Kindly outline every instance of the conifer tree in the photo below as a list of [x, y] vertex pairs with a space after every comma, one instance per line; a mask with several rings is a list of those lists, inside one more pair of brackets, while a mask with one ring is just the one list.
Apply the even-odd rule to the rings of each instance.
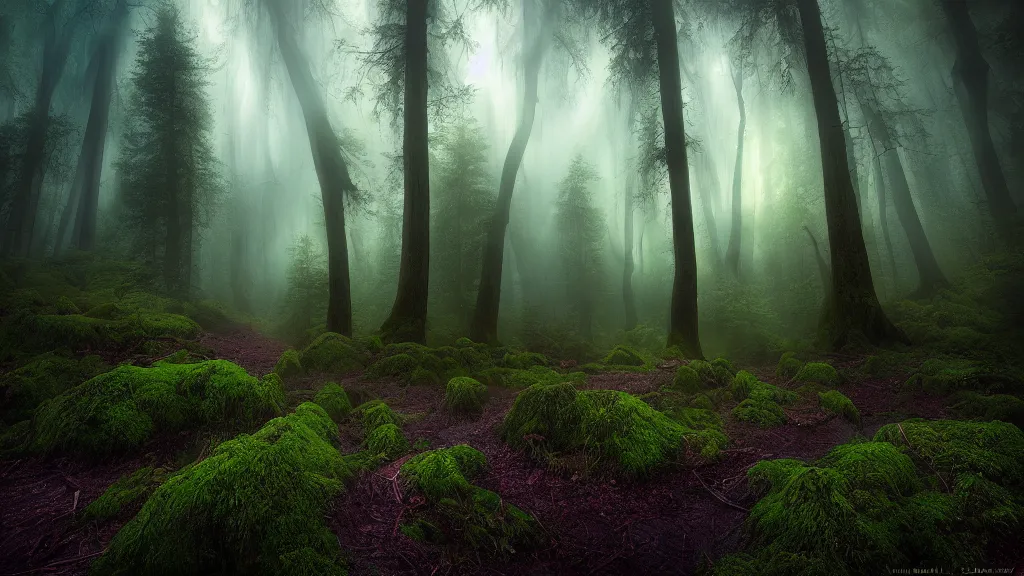
[[590, 342], [593, 336], [592, 318], [597, 288], [600, 282], [601, 250], [604, 233], [604, 225], [600, 211], [595, 206], [591, 186], [598, 180], [597, 171], [578, 154], [572, 162], [566, 176], [559, 182], [556, 218], [560, 253], [570, 311], [575, 318], [579, 337]]

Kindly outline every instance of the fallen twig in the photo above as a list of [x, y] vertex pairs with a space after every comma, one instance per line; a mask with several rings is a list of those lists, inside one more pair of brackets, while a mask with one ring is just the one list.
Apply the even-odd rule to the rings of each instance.
[[715, 498], [724, 504], [745, 513], [749, 513], [749, 509], [746, 508], [729, 500], [709, 487], [703, 480], [696, 471], [693, 471], [693, 475], [698, 479], [703, 487]]

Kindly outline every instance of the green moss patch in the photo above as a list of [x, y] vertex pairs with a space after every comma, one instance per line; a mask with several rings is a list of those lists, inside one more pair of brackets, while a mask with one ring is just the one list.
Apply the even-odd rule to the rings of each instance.
[[915, 421], [884, 426], [871, 442], [855, 442], [839, 445], [813, 465], [795, 460], [762, 461], [747, 473], [753, 488], [764, 495], [752, 509], [747, 525], [753, 537], [751, 550], [728, 556], [714, 563], [714, 575], [752, 574], [775, 576], [798, 574], [881, 574], [900, 568], [939, 566], [954, 572], [985, 564], [987, 550], [996, 545], [1019, 545], [1024, 508], [1019, 455], [1024, 447], [1024, 436], [1016, 427], [1002, 423], [983, 424], [952, 421]]
[[808, 362], [797, 372], [794, 378], [797, 382], [808, 383], [815, 383], [830, 386], [836, 386], [842, 383], [842, 379], [834, 367], [827, 363], [821, 362]]
[[681, 392], [690, 393], [697, 393], [702, 389], [700, 377], [696, 371], [689, 366], [684, 365], [679, 367], [674, 376], [672, 384], [673, 388]]
[[756, 424], [763, 428], [778, 426], [787, 423], [787, 418], [782, 406], [796, 401], [798, 397], [795, 393], [761, 381], [747, 371], [741, 371], [734, 377], [730, 388], [734, 398], [741, 401], [733, 410], [732, 414], [739, 420]]
[[941, 395], [962, 391], [971, 391], [995, 393], [1012, 391], [1020, 386], [1021, 374], [984, 362], [955, 358], [933, 358], [924, 362], [905, 384], [908, 388]]
[[84, 519], [91, 519], [102, 520], [118, 517], [122, 512], [139, 504], [149, 496], [167, 477], [167, 470], [161, 468], [143, 467], [131, 474], [121, 478], [109, 487], [101, 496], [84, 508], [82, 515]]
[[697, 373], [700, 379], [702, 387], [707, 388], [717, 388], [729, 385], [734, 375], [727, 362], [720, 361], [716, 364], [702, 360], [693, 360], [687, 365]]
[[644, 358], [634, 349], [630, 347], [620, 345], [612, 349], [602, 360], [602, 364], [613, 366], [642, 366], [645, 362]]
[[503, 359], [504, 366], [508, 368], [524, 370], [536, 366], [548, 366], [550, 363], [546, 356], [538, 353], [525, 352], [519, 353], [507, 353]]
[[322, 407], [335, 422], [338, 422], [348, 415], [352, 410], [352, 406], [349, 397], [343, 388], [339, 385], [333, 382], [329, 382], [319, 390], [314, 398], [313, 402]]
[[274, 373], [285, 379], [295, 376], [301, 375], [303, 372], [299, 353], [293, 349], [289, 349], [284, 352], [274, 367]]
[[87, 356], [83, 358], [75, 358], [50, 352], [35, 357], [20, 367], [0, 377], [0, 396], [3, 400], [0, 410], [0, 422], [11, 423], [30, 418], [36, 407], [43, 401], [54, 397], [110, 369], [99, 356]]
[[284, 396], [277, 376], [259, 379], [248, 375], [240, 366], [224, 360], [214, 360], [195, 364], [174, 364], [158, 363], [149, 369], [124, 365], [90, 380], [40, 405], [34, 419], [30, 449], [46, 453], [64, 450], [76, 450], [91, 454], [101, 454], [127, 450], [140, 446], [155, 432], [182, 430], [189, 426], [211, 424], [223, 427], [250, 425], [279, 412]]
[[383, 402], [377, 400], [366, 403], [357, 408], [364, 430], [368, 432], [380, 426], [387, 424], [393, 424], [400, 427], [402, 424], [402, 418]]
[[498, 494], [472, 485], [469, 481], [486, 467], [486, 456], [466, 444], [427, 452], [417, 455], [402, 466], [401, 475], [406, 484], [427, 498], [428, 508], [401, 527], [403, 534], [416, 540], [450, 547], [455, 555], [470, 554], [487, 557], [508, 557], [539, 543], [539, 529], [535, 520], [517, 507], [504, 502]]
[[785, 352], [780, 358], [777, 365], [775, 373], [778, 378], [785, 380], [789, 380], [794, 378], [804, 365], [804, 363], [796, 357], [794, 352]]
[[355, 472], [329, 441], [337, 434], [337, 427], [321, 407], [307, 402], [287, 416], [273, 419], [253, 435], [243, 435], [219, 445], [209, 457], [168, 478], [149, 498], [138, 514], [116, 534], [104, 555], [93, 564], [93, 574], [197, 575], [223, 572], [225, 565], [248, 574], [345, 574], [337, 540], [323, 520], [328, 505]]
[[78, 314], [62, 315], [39, 315], [22, 312], [4, 322], [4, 338], [7, 343], [25, 351], [43, 351], [64, 348], [74, 351], [87, 350], [129, 348], [150, 339], [177, 339], [184, 340], [197, 338], [201, 332], [200, 327], [187, 317], [174, 314], [145, 312], [133, 314], [113, 320], [94, 318]]
[[689, 448], [705, 457], [712, 457], [718, 450], [708, 446], [724, 444], [724, 439], [717, 435], [688, 428], [668, 417], [632, 395], [611, 390], [579, 391], [569, 382], [550, 384], [536, 384], [520, 393], [505, 418], [502, 427], [502, 436], [509, 445], [518, 448], [531, 448], [537, 456], [549, 457], [564, 452], [576, 453], [588, 460], [612, 465], [626, 474], [641, 476], [648, 474], [679, 454], [685, 440]]
[[849, 398], [837, 391], [829, 390], [818, 394], [820, 405], [826, 411], [840, 416], [852, 423], [860, 425], [860, 415], [858, 410]]
[[299, 360], [301, 367], [307, 371], [328, 372], [347, 372], [363, 368], [368, 360], [368, 355], [351, 339], [339, 334], [328, 332], [319, 336], [302, 351]]
[[476, 413], [482, 411], [487, 395], [487, 387], [474, 379], [467, 377], [454, 377], [447, 384], [443, 402], [446, 409], [454, 413]]
[[386, 460], [394, 459], [409, 450], [409, 443], [397, 425], [392, 423], [388, 423], [378, 426], [369, 432], [366, 439], [366, 449], [374, 456]]
[[961, 418], [987, 421], [998, 420], [1015, 424], [1019, 427], [1024, 429], [1024, 400], [1014, 396], [1004, 394], [984, 395], [971, 392], [966, 392], [957, 396], [956, 402], [951, 407], [952, 411]]

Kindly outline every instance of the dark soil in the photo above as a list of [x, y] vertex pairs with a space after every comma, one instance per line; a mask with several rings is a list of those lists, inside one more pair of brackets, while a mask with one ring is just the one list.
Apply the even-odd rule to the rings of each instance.
[[[754, 498], [748, 493], [745, 472], [761, 459], [787, 457], [813, 459], [859, 433], [870, 436], [881, 424], [915, 416], [942, 418], [944, 400], [896, 394], [898, 379], [866, 380], [841, 387], [860, 409], [864, 423], [863, 431], [810, 405], [789, 407], [790, 424], [767, 430], [735, 421], [724, 411], [730, 443], [719, 463], [694, 467], [681, 461], [644, 481], [627, 481], [571, 470], [555, 470], [505, 446], [496, 431], [518, 391], [493, 386], [484, 413], [473, 419], [455, 419], [440, 409], [443, 387], [423, 386], [404, 387], [394, 382], [362, 382], [357, 374], [344, 377], [309, 377], [287, 383], [292, 403], [307, 399], [327, 380], [338, 381], [356, 402], [379, 396], [408, 418], [404, 431], [410, 442], [426, 441], [431, 449], [466, 443], [486, 454], [490, 468], [473, 483], [501, 494], [502, 498], [535, 516], [546, 532], [543, 545], [508, 562], [491, 565], [471, 555], [449, 555], [440, 547], [420, 544], [404, 536], [397, 527], [423, 503], [406, 492], [397, 475], [404, 458], [362, 476], [335, 503], [329, 519], [350, 564], [351, 574], [688, 574], [743, 545], [742, 525]], [[202, 456], [203, 438], [197, 433], [154, 441], [143, 457], [92, 462], [71, 458], [31, 459], [0, 461], [0, 574], [85, 574], [89, 565], [133, 511], [110, 523], [82, 522], [76, 514], [121, 476], [145, 465], [182, 464]], [[218, 357], [233, 360], [255, 375], [270, 372], [286, 346], [245, 328], [226, 334], [206, 334], [200, 341]], [[590, 376], [585, 388], [614, 389], [639, 394], [655, 391], [671, 379], [673, 370], [668, 366], [651, 374], [615, 373]], [[358, 431], [342, 429], [341, 446], [346, 452], [358, 449]], [[768, 367], [757, 371], [765, 380], [774, 380]]]

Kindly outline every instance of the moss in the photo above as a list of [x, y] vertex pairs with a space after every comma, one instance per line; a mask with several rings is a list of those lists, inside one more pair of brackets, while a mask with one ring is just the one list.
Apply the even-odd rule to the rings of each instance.
[[464, 444], [425, 452], [413, 457], [401, 467], [400, 474], [408, 484], [425, 495], [429, 501], [435, 502], [441, 499], [468, 495], [471, 490], [470, 480], [481, 472], [486, 466], [486, 457], [479, 451], [467, 445]]
[[291, 349], [287, 349], [282, 355], [274, 367], [274, 372], [283, 378], [288, 378], [299, 375], [303, 373], [303, 369], [298, 351]]
[[689, 366], [680, 366], [677, 370], [673, 379], [673, 388], [679, 391], [689, 393], [698, 393], [701, 389], [701, 383], [700, 378], [695, 370]]
[[1003, 394], [991, 395], [983, 395], [972, 392], [965, 392], [957, 396], [957, 402], [951, 406], [952, 412], [963, 418], [987, 421], [996, 420], [1012, 423], [1024, 429], [1024, 401], [1017, 397]]
[[579, 370], [587, 374], [597, 374], [601, 373], [605, 371], [605, 366], [601, 364], [592, 362], [590, 363], [586, 363], [580, 366]]
[[384, 350], [384, 345], [382, 339], [377, 335], [371, 335], [358, 338], [355, 340], [355, 344], [360, 348], [369, 353], [376, 353]]
[[793, 379], [805, 364], [796, 358], [794, 352], [785, 352], [780, 358], [777, 365], [775, 373], [778, 378], [786, 380]]
[[32, 426], [30, 420], [26, 420], [7, 426], [0, 426], [0, 457], [8, 455], [18, 455], [26, 442], [29, 438]]
[[352, 406], [349, 397], [343, 388], [339, 385], [333, 382], [329, 382], [319, 390], [314, 398], [313, 402], [322, 407], [335, 422], [338, 422], [347, 416], [352, 410]]
[[836, 386], [842, 383], [840, 376], [834, 367], [826, 363], [820, 362], [807, 362], [797, 373], [794, 378], [799, 382], [817, 383], [829, 386]]
[[460, 348], [467, 347], [473, 347], [476, 345], [470, 338], [466, 337], [459, 337], [455, 342], [455, 346]]
[[1010, 391], [1018, 386], [1021, 379], [1020, 375], [1008, 371], [1004, 368], [998, 368], [984, 362], [953, 358], [934, 358], [926, 361], [920, 366], [917, 372], [909, 378], [905, 386], [915, 390], [919, 389], [931, 394], [943, 395], [965, 390], [994, 393]]
[[376, 379], [387, 377], [397, 377], [406, 376], [419, 367], [417, 360], [408, 354], [401, 353], [385, 357], [372, 364], [365, 372], [365, 377]]
[[785, 413], [777, 403], [760, 399], [748, 398], [735, 407], [732, 412], [735, 417], [740, 420], [753, 423], [763, 428], [776, 427], [784, 424], [788, 421]]
[[487, 392], [487, 387], [472, 378], [464, 377], [451, 378], [447, 384], [443, 403], [448, 410], [455, 413], [475, 413], [481, 411], [486, 400]]
[[627, 346], [619, 345], [613, 349], [602, 359], [602, 363], [606, 365], [619, 366], [642, 366], [645, 362], [643, 358], [637, 351], [632, 348]]
[[887, 376], [895, 374], [902, 373], [912, 358], [910, 354], [885, 351], [868, 357], [861, 367], [861, 371], [870, 376]]
[[286, 417], [273, 419], [253, 435], [243, 435], [219, 445], [209, 457], [170, 477], [152, 494], [136, 517], [118, 532], [105, 552], [91, 568], [94, 574], [200, 575], [219, 572], [226, 566], [246, 567], [245, 573], [270, 574], [302, 573], [311, 566], [320, 567], [315, 573], [343, 574], [337, 540], [323, 520], [328, 505], [355, 473], [329, 441], [337, 434], [337, 428], [321, 407], [307, 402]]
[[413, 385], [437, 385], [441, 383], [442, 379], [436, 372], [420, 367], [416, 367], [406, 376], [406, 382]]
[[34, 419], [31, 448], [46, 453], [62, 450], [77, 450], [92, 454], [100, 454], [126, 450], [140, 446], [156, 431], [176, 431], [195, 424], [214, 424], [220, 427], [251, 424], [279, 412], [284, 397], [278, 377], [256, 379], [234, 364], [221, 359], [194, 364], [183, 365], [158, 363], [149, 369], [125, 365], [98, 376], [40, 405]]
[[698, 394], [692, 398], [689, 405], [692, 408], [710, 411], [715, 410], [716, 406], [707, 394]]
[[397, 457], [409, 450], [409, 445], [407, 440], [397, 425], [389, 423], [378, 426], [371, 430], [367, 436], [366, 441], [367, 450], [372, 454], [379, 458], [389, 460]]
[[65, 348], [75, 351], [131, 347], [149, 339], [165, 338], [178, 339], [195, 339], [201, 332], [199, 326], [186, 317], [173, 314], [157, 313], [136, 313], [114, 320], [99, 319], [77, 314], [63, 315], [38, 315], [22, 312], [5, 323], [6, 339], [17, 342], [18, 349], [29, 351], [41, 351]]
[[858, 410], [849, 398], [837, 391], [829, 390], [818, 394], [820, 404], [824, 410], [842, 417], [852, 423], [860, 425], [860, 415]]
[[99, 356], [87, 356], [83, 358], [74, 358], [51, 352], [36, 356], [22, 366], [0, 377], [0, 397], [3, 401], [0, 411], [0, 421], [11, 423], [30, 418], [32, 413], [41, 402], [54, 397], [110, 369]]
[[586, 458], [610, 464], [629, 475], [644, 476], [678, 454], [683, 438], [698, 443], [701, 451], [712, 438], [679, 424], [635, 397], [623, 392], [606, 390], [578, 392], [571, 383], [535, 384], [519, 394], [502, 424], [502, 436], [508, 444], [516, 448], [531, 447], [543, 454], [569, 451], [581, 453]]
[[745, 371], [741, 371], [734, 377], [730, 388], [734, 398], [742, 401], [733, 409], [732, 414], [739, 420], [753, 423], [763, 428], [778, 426], [787, 422], [787, 417], [781, 406], [795, 401], [798, 397], [795, 393], [758, 380], [755, 376]]
[[501, 386], [508, 385], [508, 381], [512, 376], [520, 371], [502, 367], [491, 367], [474, 373], [473, 377], [488, 386]]
[[528, 369], [534, 366], [547, 366], [550, 364], [546, 356], [537, 353], [527, 352], [519, 353], [508, 353], [504, 356], [503, 361], [504, 365], [508, 368], [524, 370], [522, 369]]
[[366, 356], [355, 347], [351, 339], [339, 334], [328, 332], [319, 336], [302, 351], [300, 358], [300, 364], [306, 371], [331, 372], [347, 372], [362, 368], [367, 360]]
[[737, 374], [735, 369], [730, 361], [722, 357], [719, 357], [714, 359], [711, 363], [713, 368], [715, 368], [726, 371], [731, 375]]
[[401, 427], [403, 419], [386, 404], [380, 401], [372, 401], [360, 406], [358, 410], [360, 413], [364, 430], [371, 431], [386, 424], [392, 424]]
[[703, 360], [693, 360], [687, 365], [697, 373], [704, 388], [716, 388], [728, 385], [733, 378], [733, 374], [722, 364], [716, 365]]
[[61, 315], [81, 314], [81, 312], [77, 305], [69, 298], [62, 295], [56, 299], [54, 306], [56, 314]]
[[101, 496], [84, 508], [82, 514], [85, 519], [105, 520], [119, 516], [125, 509], [133, 507], [148, 497], [167, 478], [167, 471], [161, 468], [144, 467], [129, 475], [124, 476], [109, 487]]
[[504, 384], [512, 388], [527, 388], [535, 384], [542, 383], [575, 382], [586, 382], [586, 375], [582, 372], [575, 372], [563, 374], [549, 368], [539, 366], [535, 366], [527, 370], [521, 370], [515, 371], [507, 375], [504, 379]]
[[817, 462], [817, 466], [825, 466], [841, 473], [847, 481], [859, 490], [878, 490], [884, 492], [890, 497], [911, 495], [921, 488], [914, 462], [889, 442], [853, 442], [836, 446]]
[[735, 376], [732, 381], [730, 389], [735, 400], [743, 401], [748, 398], [751, 392], [760, 382], [754, 375], [746, 371], [740, 371]]

